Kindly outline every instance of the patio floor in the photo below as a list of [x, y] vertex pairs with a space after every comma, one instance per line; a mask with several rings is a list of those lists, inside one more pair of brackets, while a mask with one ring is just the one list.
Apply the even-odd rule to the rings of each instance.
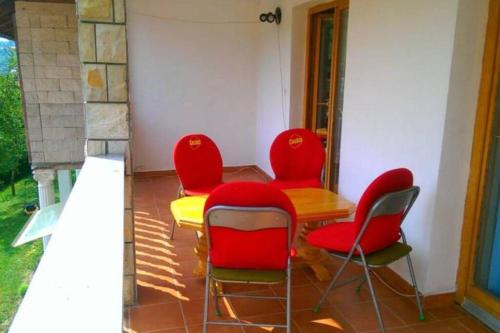
[[[172, 218], [169, 209], [169, 203], [176, 198], [178, 183], [176, 176], [158, 176], [146, 178], [136, 178], [134, 190], [136, 253], [138, 295], [138, 305], [125, 310], [124, 332], [189, 333], [202, 332], [204, 280], [193, 276], [192, 271], [196, 263], [196, 257], [193, 251], [196, 241], [194, 231], [176, 228], [174, 241], [168, 240]], [[318, 315], [311, 310], [328, 284], [319, 282], [307, 268], [296, 268], [292, 276], [292, 304], [293, 332], [305, 333], [334, 332], [378, 332], [378, 326], [366, 284], [358, 295], [355, 291], [355, 284], [348, 285], [332, 292]], [[397, 333], [431, 332], [450, 333], [491, 332], [457, 306], [427, 309], [425, 323], [418, 321], [416, 308], [413, 299], [397, 296], [374, 278], [377, 294], [381, 304], [383, 317], [388, 332]], [[284, 323], [284, 305], [275, 300], [225, 300], [221, 301], [223, 318], [251, 322], [265, 322]], [[224, 287], [231, 292], [250, 292], [261, 295], [281, 295], [285, 289], [281, 284], [277, 286]], [[224, 175], [225, 181], [243, 180], [266, 181], [252, 168], [243, 168]], [[281, 329], [224, 327], [209, 327], [209, 332], [231, 333], [236, 332], [285, 332]], [[333, 260], [326, 265], [333, 272], [338, 268], [339, 262]], [[358, 267], [352, 266], [345, 278], [360, 272]], [[213, 315], [213, 306], [209, 311]]]

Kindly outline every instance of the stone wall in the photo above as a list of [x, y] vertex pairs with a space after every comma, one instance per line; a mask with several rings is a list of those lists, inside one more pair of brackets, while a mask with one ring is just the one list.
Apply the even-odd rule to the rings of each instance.
[[136, 301], [135, 257], [134, 240], [133, 205], [132, 194], [133, 188], [131, 159], [130, 152], [130, 137], [127, 60], [126, 18], [124, 0], [77, 0], [79, 26], [78, 30], [83, 92], [83, 98], [85, 102], [86, 155], [124, 154], [126, 164], [125, 187], [125, 199], [124, 292], [124, 305], [133, 305]]
[[80, 63], [78, 53], [76, 9], [74, 4], [42, 3], [16, 1], [16, 8], [15, 17], [22, 88], [24, 100], [30, 159], [33, 167], [49, 167], [56, 164], [80, 164], [84, 158], [84, 124], [82, 90], [80, 80]]

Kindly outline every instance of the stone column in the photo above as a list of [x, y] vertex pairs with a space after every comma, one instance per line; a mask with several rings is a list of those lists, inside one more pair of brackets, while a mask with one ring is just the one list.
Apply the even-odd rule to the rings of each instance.
[[125, 156], [125, 208], [124, 235], [125, 239], [124, 278], [124, 305], [132, 305], [136, 303], [135, 253], [134, 242], [133, 202], [132, 197], [133, 184], [132, 177], [132, 162], [130, 154], [130, 136], [127, 59], [127, 43], [125, 5], [124, 0], [77, 0], [79, 26], [78, 28], [83, 97], [85, 102], [86, 136], [86, 155], [121, 154]]
[[[33, 172], [34, 178], [38, 183], [38, 191], [39, 203], [40, 209], [46, 207], [55, 203], [55, 198], [53, 182], [55, 177], [55, 173], [53, 169], [35, 169]], [[43, 245], [44, 249], [46, 248], [50, 239], [50, 236], [45, 236], [43, 239]]]

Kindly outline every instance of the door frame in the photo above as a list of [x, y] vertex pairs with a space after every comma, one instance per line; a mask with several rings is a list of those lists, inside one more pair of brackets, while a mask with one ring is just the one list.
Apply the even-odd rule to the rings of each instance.
[[[315, 114], [310, 114], [313, 105], [317, 95], [317, 88], [313, 80], [317, 75], [318, 68], [317, 68], [319, 54], [316, 43], [312, 43], [318, 36], [311, 36], [315, 30], [313, 16], [331, 10], [335, 10], [334, 17], [334, 32], [332, 36], [333, 40], [333, 55], [331, 65], [331, 72], [330, 95], [329, 100], [328, 113], [333, 116], [334, 103], [337, 82], [338, 56], [340, 33], [340, 11], [349, 7], [349, 0], [335, 0], [330, 2], [317, 5], [309, 8], [307, 16], [306, 43], [305, 68], [304, 85], [304, 104], [302, 118], [302, 127], [307, 128], [315, 126], [316, 118]], [[334, 124], [333, 117], [329, 117], [326, 143], [327, 141], [327, 154], [325, 164], [325, 178], [324, 183], [327, 188], [330, 186], [330, 168], [332, 149], [331, 145], [333, 137], [333, 128]], [[314, 62], [314, 69], [311, 63], [313, 55], [315, 57]], [[315, 91], [311, 91], [313, 87]]]
[[462, 305], [466, 298], [496, 317], [500, 319], [500, 303], [493, 296], [474, 284], [474, 278], [477, 246], [480, 228], [481, 217], [485, 195], [484, 191], [490, 152], [495, 110], [496, 96], [500, 75], [500, 0], [490, 0], [480, 86], [475, 123], [467, 193], [464, 212], [459, 267], [457, 274], [457, 287], [456, 300]]

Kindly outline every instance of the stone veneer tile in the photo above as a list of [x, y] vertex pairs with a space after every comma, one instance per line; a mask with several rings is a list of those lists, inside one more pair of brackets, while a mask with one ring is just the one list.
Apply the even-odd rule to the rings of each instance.
[[42, 42], [42, 51], [45, 53], [65, 54], [69, 54], [69, 42], [61, 41], [46, 41]]
[[80, 23], [78, 33], [79, 44], [79, 48], [80, 58], [82, 62], [96, 62], [95, 35], [95, 24]]
[[85, 64], [82, 68], [82, 82], [84, 101], [107, 101], [107, 86], [106, 69], [104, 65]]
[[36, 15], [30, 15], [30, 27], [33, 28], [39, 28], [41, 27], [40, 20], [40, 16]]
[[74, 101], [74, 97], [73, 92], [69, 91], [49, 91], [48, 94], [47, 102], [50, 103], [73, 103]]
[[80, 19], [86, 21], [90, 21], [113, 22], [113, 13], [112, 0], [78, 0], [78, 10]]
[[22, 12], [16, 12], [15, 15], [15, 22], [17, 27], [22, 28], [29, 28], [30, 26], [29, 14], [25, 12], [21, 11]]
[[135, 273], [134, 260], [134, 250], [133, 243], [125, 243], [124, 247], [124, 274], [129, 275], [129, 274], [133, 274]]
[[31, 30], [31, 34], [32, 40], [37, 41], [54, 41], [55, 39], [55, 34], [54, 29], [48, 28], [32, 28]]
[[31, 104], [33, 105], [26, 105], [25, 108], [25, 112], [28, 117], [31, 116], [39, 115], [40, 113], [40, 105], [36, 104]]
[[53, 66], [57, 65], [57, 61], [56, 54], [49, 54], [37, 53], [35, 54], [34, 55], [34, 64], [37, 66]]
[[133, 185], [133, 177], [131, 176], [125, 176], [125, 194], [124, 201], [125, 199], [124, 206], [125, 204], [125, 209], [130, 209], [132, 208], [133, 196], [133, 189], [132, 191]]
[[34, 65], [34, 61], [33, 54], [27, 53], [20, 53], [19, 56], [19, 61], [24, 65]]
[[124, 155], [125, 159], [125, 171], [126, 175], [130, 175], [132, 171], [132, 163], [130, 153], [130, 146], [128, 141], [123, 140], [117, 141], [111, 140], [109, 141], [108, 142], [108, 153], [111, 154], [119, 154]]
[[48, 104], [40, 104], [40, 113], [42, 116], [46, 115], [50, 116], [51, 115], [76, 115], [83, 116], [84, 112], [83, 111], [83, 104], [52, 104], [46, 103]]
[[33, 79], [24, 79], [22, 83], [23, 84], [22, 89], [23, 87], [23, 91], [27, 92], [31, 92], [36, 91], [36, 87], [35, 80]]
[[61, 91], [67, 91], [80, 92], [81, 90], [81, 80], [75, 79], [61, 79], [60, 82]]
[[62, 16], [58, 15], [57, 16], [53, 15], [41, 15], [40, 18], [40, 23], [42, 28], [63, 28], [67, 27], [67, 23], [66, 16]]
[[36, 2], [16, 1], [16, 12], [21, 12], [21, 11], [29, 13], [30, 16], [35, 15], [63, 16], [76, 16], [75, 8], [75, 4], [56, 3]]
[[28, 28], [19, 28], [18, 26], [17, 31], [17, 40], [20, 41], [24, 41], [31, 40], [31, 30]]
[[124, 25], [96, 24], [96, 34], [97, 38], [96, 42], [97, 48], [97, 62], [122, 63], [126, 63], [127, 59], [126, 40], [126, 29]]
[[127, 72], [126, 65], [108, 65], [107, 68], [108, 90], [108, 97], [109, 101], [124, 102], [128, 101]]
[[58, 41], [77, 41], [78, 39], [78, 34], [76, 28], [65, 28], [63, 29], [56, 29], [55, 32], [55, 40]]
[[43, 153], [32, 153], [30, 156], [30, 162], [33, 163], [41, 163], [45, 162], [44, 155]]
[[26, 66], [21, 64], [21, 73], [22, 79], [29, 78], [35, 78], [34, 69], [34, 67], [32, 66]]
[[124, 238], [125, 242], [133, 242], [133, 238], [134, 233], [133, 226], [133, 217], [132, 210], [128, 209], [124, 211]]
[[124, 276], [123, 285], [123, 302], [125, 306], [129, 306], [134, 304], [135, 302], [135, 275], [127, 275], [129, 276]]
[[85, 154], [88, 156], [92, 156], [105, 155], [106, 153], [106, 143], [105, 141], [91, 140], [87, 140], [86, 144], [85, 145]]
[[125, 23], [126, 18], [125, 7], [125, 0], [114, 0], [114, 12], [115, 16], [114, 21], [117, 23]]
[[18, 40], [17, 46], [20, 53], [32, 53], [33, 51], [32, 44], [31, 40]]
[[36, 79], [35, 79], [37, 91], [58, 91], [60, 90], [60, 86], [59, 79], [55, 79], [53, 78], [49, 79], [43, 78], [38, 78]]
[[128, 106], [125, 104], [106, 104], [88, 103], [86, 106], [86, 123], [87, 139], [129, 139], [129, 125]]
[[56, 57], [56, 62], [57, 66], [77, 67], [79, 68], [80, 66], [80, 62], [79, 57], [78, 55], [66, 54], [57, 54]]

